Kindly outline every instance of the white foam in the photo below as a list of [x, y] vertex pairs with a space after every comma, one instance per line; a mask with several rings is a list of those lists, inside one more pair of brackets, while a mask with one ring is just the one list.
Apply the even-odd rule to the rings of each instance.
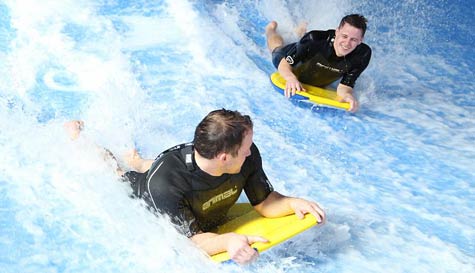
[[[294, 106], [270, 88], [267, 72], [256, 62], [271, 59], [265, 47], [256, 41], [262, 38], [264, 25], [250, 29], [246, 24], [276, 20], [285, 37], [291, 39], [293, 27], [301, 17], [309, 20], [309, 28], [333, 28], [352, 3], [292, 2], [263, 1], [239, 5], [229, 1], [217, 4], [171, 1], [164, 3], [161, 13], [150, 15], [140, 8], [140, 2], [132, 12], [110, 4], [120, 11], [101, 15], [96, 2], [56, 1], [7, 1], [16, 35], [8, 52], [2, 53], [1, 71], [12, 71], [1, 78], [0, 115], [0, 192], [8, 209], [2, 211], [2, 226], [9, 212], [14, 215], [13, 227], [6, 230], [16, 236], [1, 235], [0, 244], [15, 245], [24, 255], [14, 262], [0, 255], [14, 272], [86, 271], [91, 272], [204, 272], [217, 270], [186, 238], [177, 234], [165, 218], [151, 215], [140, 201], [129, 198], [130, 188], [119, 182], [109, 161], [104, 161], [96, 145], [107, 147], [117, 156], [136, 144], [146, 157], [152, 158], [165, 148], [192, 139], [194, 126], [210, 110], [223, 107], [237, 109], [252, 116], [255, 124], [255, 140], [264, 159], [264, 167], [275, 188], [283, 193], [315, 199], [327, 210], [328, 224], [312, 230], [263, 255], [257, 264], [248, 268], [217, 266], [222, 272], [365, 272], [369, 271], [400, 272], [449, 271], [470, 272], [474, 265], [469, 252], [474, 246], [466, 241], [474, 236], [472, 212], [474, 145], [473, 106], [459, 106], [464, 99], [454, 95], [465, 64], [457, 66], [436, 56], [406, 53], [403, 60], [398, 54], [401, 40], [376, 42], [369, 31], [368, 42], [373, 42], [374, 56], [369, 68], [358, 81], [357, 90], [362, 102], [360, 115], [317, 113]], [[75, 142], [69, 141], [62, 130], [62, 122], [72, 116], [86, 120], [85, 138]], [[71, 25], [78, 26], [79, 35], [65, 30]], [[74, 96], [82, 96], [87, 102], [75, 105]], [[66, 111], [57, 106], [63, 99], [69, 102]], [[241, 17], [252, 11], [263, 18]], [[50, 118], [41, 118], [51, 108]], [[119, 21], [123, 29], [114, 26]]]

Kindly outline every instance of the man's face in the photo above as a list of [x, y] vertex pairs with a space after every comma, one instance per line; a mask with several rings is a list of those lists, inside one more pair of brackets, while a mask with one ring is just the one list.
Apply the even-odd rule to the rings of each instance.
[[251, 130], [246, 133], [246, 134], [236, 156], [232, 156], [231, 154], [228, 154], [226, 165], [226, 169], [225, 173], [235, 174], [240, 172], [242, 166], [245, 160], [251, 153], [250, 149], [252, 145], [253, 141], [253, 131]]
[[341, 57], [345, 56], [350, 53], [361, 43], [363, 39], [362, 30], [359, 29], [347, 23], [345, 23], [342, 27], [337, 29], [335, 33], [334, 47], [337, 57]]

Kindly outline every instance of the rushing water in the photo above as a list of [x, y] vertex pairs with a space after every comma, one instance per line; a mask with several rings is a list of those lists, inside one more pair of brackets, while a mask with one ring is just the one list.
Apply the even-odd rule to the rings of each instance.
[[[475, 272], [475, 89], [473, 69], [475, 65], [473, 22], [475, 5], [474, 1], [390, 1], [386, 0], [340, 1], [297, 0], [281, 1], [159, 1], [133, 0], [71, 1], [2, 0], [0, 6], [0, 273], [43, 272], [373, 272]], [[167, 219], [151, 215], [139, 200], [129, 198], [130, 188], [116, 177], [110, 162], [104, 161], [96, 145], [108, 147], [117, 156], [136, 146], [145, 157], [153, 157], [166, 148], [192, 139], [194, 127], [207, 112], [220, 107], [235, 109], [252, 116], [255, 123], [255, 141], [262, 153], [265, 169], [275, 188], [283, 193], [316, 200], [327, 210], [328, 222], [262, 254], [260, 259], [251, 266], [215, 265], [171, 227]], [[295, 39], [292, 28], [304, 19], [315, 29], [335, 28], [342, 15], [359, 11], [369, 18], [369, 27], [365, 40], [373, 49], [373, 61], [357, 82], [356, 91], [362, 108], [356, 115], [332, 109], [313, 108], [288, 101], [272, 89], [267, 76], [273, 71], [262, 30], [269, 20], [276, 19], [287, 42]], [[73, 142], [66, 137], [61, 125], [69, 119], [83, 119], [87, 123], [82, 138]]]

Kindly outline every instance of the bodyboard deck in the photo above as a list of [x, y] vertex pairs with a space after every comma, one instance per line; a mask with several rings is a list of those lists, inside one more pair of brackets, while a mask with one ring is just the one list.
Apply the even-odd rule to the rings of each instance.
[[[215, 232], [221, 234], [231, 232], [246, 235], [255, 235], [264, 237], [270, 242], [266, 243], [257, 242], [251, 245], [251, 247], [255, 248], [260, 252], [264, 251], [300, 233], [317, 224], [316, 218], [310, 214], [306, 214], [304, 219], [300, 219], [294, 214], [282, 217], [274, 218], [266, 218], [259, 215], [249, 203], [238, 203], [233, 206], [228, 213], [228, 222], [218, 228]], [[227, 252], [223, 252], [211, 256], [211, 259], [217, 262], [229, 261], [230, 257]]]
[[[292, 99], [301, 100], [307, 100], [315, 104], [328, 107], [346, 110], [348, 110], [350, 107], [349, 103], [343, 102], [338, 101], [338, 99], [336, 91], [329, 90], [314, 86], [305, 84], [301, 84], [306, 90], [306, 92], [298, 91], [297, 90], [296, 95], [292, 96]], [[280, 72], [276, 72], [271, 75], [271, 81], [275, 89], [284, 95], [285, 84], [286, 86], [286, 80], [278, 73]]]

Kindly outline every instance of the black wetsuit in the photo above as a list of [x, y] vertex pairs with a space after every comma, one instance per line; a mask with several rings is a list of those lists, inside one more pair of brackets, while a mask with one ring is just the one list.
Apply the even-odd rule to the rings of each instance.
[[268, 180], [262, 168], [261, 158], [257, 147], [253, 144], [251, 148], [251, 155], [247, 157], [239, 174], [224, 174], [218, 177], [209, 175], [197, 166], [194, 159], [193, 144], [189, 143], [176, 146], [159, 155], [145, 176], [134, 172], [129, 172], [124, 175], [130, 180], [135, 195], [143, 198], [149, 206], [159, 212], [168, 214], [172, 220], [183, 234], [190, 237], [202, 231], [206, 232], [215, 228], [224, 221], [229, 208], [236, 203], [243, 189], [252, 205], [256, 205], [262, 202], [273, 190], [272, 186]]
[[303, 36], [299, 42], [276, 48], [272, 54], [273, 62], [276, 69], [283, 57], [292, 67], [293, 72], [302, 83], [318, 86], [325, 86], [333, 82], [342, 77], [340, 83], [354, 88], [356, 80], [368, 65], [371, 57], [371, 50], [369, 46], [363, 43], [359, 45], [348, 55], [341, 57], [337, 57], [333, 45], [335, 37], [335, 30], [319, 31], [314, 30], [307, 33]]

